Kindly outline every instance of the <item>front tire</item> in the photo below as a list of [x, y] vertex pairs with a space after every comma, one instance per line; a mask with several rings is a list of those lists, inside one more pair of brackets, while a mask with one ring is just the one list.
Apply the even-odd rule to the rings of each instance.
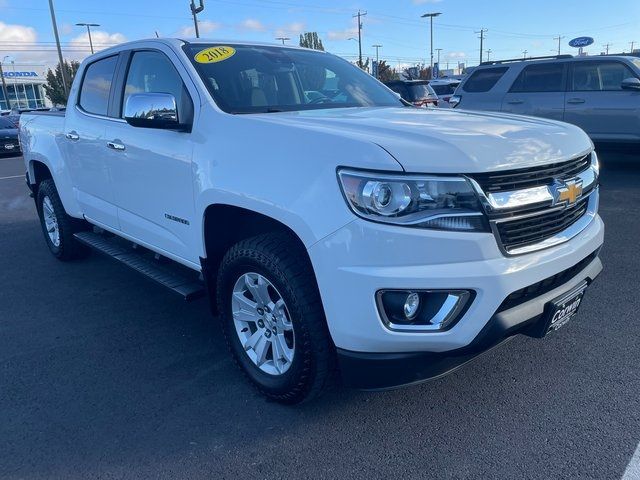
[[88, 252], [88, 248], [80, 243], [74, 238], [73, 234], [86, 228], [84, 222], [69, 216], [64, 209], [53, 180], [47, 178], [39, 184], [37, 192], [36, 205], [46, 243], [51, 253], [60, 260], [67, 261], [85, 256]]
[[240, 242], [229, 250], [223, 259], [218, 274], [217, 304], [223, 331], [229, 348], [237, 364], [261, 393], [276, 401], [292, 404], [313, 398], [321, 391], [331, 376], [335, 363], [335, 352], [330, 337], [313, 271], [301, 247], [288, 234], [263, 234]]

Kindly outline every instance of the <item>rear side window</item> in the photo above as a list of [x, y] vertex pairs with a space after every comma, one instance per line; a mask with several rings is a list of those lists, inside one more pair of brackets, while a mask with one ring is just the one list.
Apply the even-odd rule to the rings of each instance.
[[564, 91], [564, 79], [565, 63], [547, 63], [545, 64], [530, 65], [523, 69], [511, 88], [510, 92], [557, 92]]
[[497, 68], [489, 68], [477, 70], [473, 72], [470, 78], [463, 84], [463, 90], [467, 92], [474, 93], [487, 92], [492, 89], [507, 71], [509, 67], [499, 67]]
[[599, 62], [578, 62], [574, 63], [571, 89], [574, 91], [611, 91], [622, 90], [621, 85], [622, 81], [627, 78], [636, 77], [629, 67], [620, 62], [614, 61], [603, 61]]
[[112, 82], [117, 62], [117, 56], [112, 56], [95, 62], [89, 65], [85, 72], [80, 92], [79, 104], [82, 109], [89, 113], [106, 116], [108, 111], [109, 97]]

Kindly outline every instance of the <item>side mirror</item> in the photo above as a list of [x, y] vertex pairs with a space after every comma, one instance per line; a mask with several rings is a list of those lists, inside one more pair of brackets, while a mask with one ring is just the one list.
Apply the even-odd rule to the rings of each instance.
[[636, 90], [640, 91], [640, 79], [633, 77], [632, 78], [628, 78], [623, 80], [621, 84], [621, 88], [624, 90]]
[[173, 95], [164, 93], [137, 93], [129, 95], [126, 102], [124, 110], [124, 118], [126, 122], [135, 127], [175, 130], [188, 130], [188, 126], [180, 123], [175, 97]]

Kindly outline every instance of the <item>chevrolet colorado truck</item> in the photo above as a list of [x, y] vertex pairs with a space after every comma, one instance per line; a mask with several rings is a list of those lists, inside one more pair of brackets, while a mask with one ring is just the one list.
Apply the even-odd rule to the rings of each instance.
[[603, 268], [598, 256], [605, 230], [598, 214], [599, 166], [592, 142], [580, 128], [556, 121], [502, 114], [414, 108], [365, 72], [332, 54], [299, 48], [251, 43], [172, 39], [152, 39], [123, 44], [87, 57], [74, 79], [65, 113], [24, 113], [20, 129], [28, 186], [32, 191], [48, 248], [60, 261], [81, 258], [91, 247], [141, 272], [189, 300], [206, 294], [237, 364], [264, 395], [291, 404], [313, 397], [338, 372], [346, 386], [374, 390], [416, 383], [445, 374], [519, 333], [539, 338], [557, 330], [574, 316], [586, 290]]

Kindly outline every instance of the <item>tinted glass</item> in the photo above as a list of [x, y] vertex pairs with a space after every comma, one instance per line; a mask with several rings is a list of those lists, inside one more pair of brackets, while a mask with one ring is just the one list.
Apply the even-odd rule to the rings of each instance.
[[514, 83], [510, 91], [513, 92], [557, 92], [564, 91], [564, 63], [545, 63], [547, 64], [530, 65], [524, 68]]
[[606, 62], [575, 62], [573, 66], [572, 91], [609, 91], [622, 90], [621, 83], [626, 78], [636, 77], [629, 67], [620, 62], [610, 61]]
[[265, 46], [192, 44], [183, 47], [219, 107], [228, 113], [255, 113], [333, 108], [376, 106], [401, 106], [402, 102], [370, 75], [344, 60], [322, 52]]
[[428, 84], [409, 84], [407, 87], [408, 92], [408, 96], [406, 100], [413, 102], [426, 99], [431, 97], [435, 97], [435, 93], [432, 88], [430, 88]]
[[458, 84], [452, 83], [450, 84], [430, 84], [433, 89], [437, 95], [441, 96], [442, 95], [453, 95]]
[[[134, 93], [165, 93], [173, 95], [180, 111], [180, 106], [189, 101], [187, 92], [180, 76], [171, 62], [165, 55], [160, 52], [152, 51], [140, 51], [134, 53], [131, 60], [127, 76], [124, 96], [122, 105], [124, 106], [129, 96]], [[181, 116], [179, 111], [179, 117], [184, 119], [184, 114]]]
[[90, 113], [107, 116], [110, 90], [117, 62], [117, 56], [113, 56], [95, 62], [89, 65], [86, 69], [81, 89], [79, 103], [82, 109]]
[[0, 129], [14, 129], [17, 127], [11, 121], [5, 118], [0, 117]]
[[471, 76], [464, 84], [463, 89], [467, 92], [473, 93], [486, 92], [492, 89], [499, 80], [507, 71], [509, 67], [500, 67], [498, 68], [487, 68], [474, 71]]

